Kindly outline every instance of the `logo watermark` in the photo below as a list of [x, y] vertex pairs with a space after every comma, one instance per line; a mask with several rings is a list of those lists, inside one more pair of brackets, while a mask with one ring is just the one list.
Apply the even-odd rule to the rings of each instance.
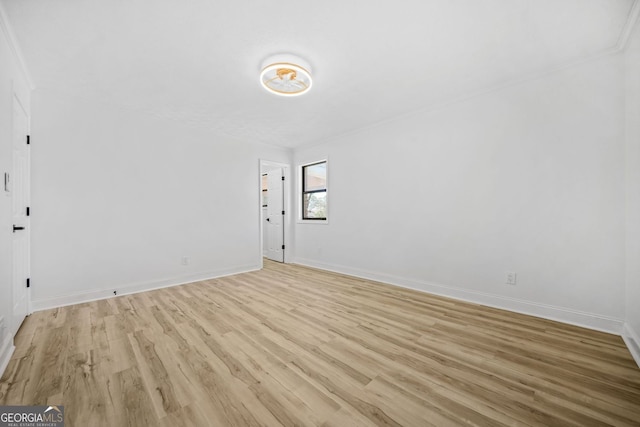
[[64, 427], [64, 406], [0, 406], [0, 427]]

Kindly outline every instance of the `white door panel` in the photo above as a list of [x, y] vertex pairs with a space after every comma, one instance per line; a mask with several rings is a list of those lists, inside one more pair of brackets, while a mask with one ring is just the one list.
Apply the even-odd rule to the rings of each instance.
[[13, 123], [12, 137], [13, 141], [12, 170], [12, 185], [11, 190], [13, 225], [13, 258], [12, 291], [13, 310], [11, 322], [11, 331], [14, 336], [28, 313], [28, 297], [27, 280], [30, 268], [30, 243], [29, 218], [26, 211], [29, 205], [30, 167], [30, 160], [29, 145], [27, 145], [28, 123], [28, 117], [19, 101], [14, 96], [13, 105]]

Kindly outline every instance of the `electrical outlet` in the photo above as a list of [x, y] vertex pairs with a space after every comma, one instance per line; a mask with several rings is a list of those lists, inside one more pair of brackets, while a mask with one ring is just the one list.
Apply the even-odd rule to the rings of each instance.
[[185, 265], [189, 265], [189, 257], [183, 256], [181, 259], [181, 264], [187, 266]]
[[505, 283], [509, 285], [516, 285], [517, 277], [517, 276], [516, 272], [505, 272]]

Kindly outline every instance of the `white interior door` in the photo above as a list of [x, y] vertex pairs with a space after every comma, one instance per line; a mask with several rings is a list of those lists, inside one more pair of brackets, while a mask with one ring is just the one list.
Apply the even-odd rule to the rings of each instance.
[[266, 236], [267, 240], [267, 258], [280, 262], [284, 262], [284, 193], [283, 170], [279, 168], [274, 170], [267, 172], [267, 192], [268, 196], [266, 225], [267, 229]]
[[27, 280], [29, 277], [30, 259], [29, 217], [26, 210], [29, 205], [30, 187], [30, 158], [29, 147], [27, 143], [28, 127], [28, 116], [19, 101], [14, 96], [13, 107], [13, 128], [12, 132], [13, 146], [11, 188], [13, 227], [13, 272], [12, 276], [13, 310], [11, 322], [11, 331], [14, 336], [28, 313], [28, 297]]

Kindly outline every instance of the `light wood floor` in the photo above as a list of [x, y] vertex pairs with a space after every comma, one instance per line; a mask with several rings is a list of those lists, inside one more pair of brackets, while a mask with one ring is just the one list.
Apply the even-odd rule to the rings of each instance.
[[298, 425], [353, 426], [378, 425], [433, 426], [462, 425], [532, 425], [543, 426], [640, 425], [640, 373], [620, 337], [307, 268], [268, 262], [262, 271], [35, 313], [27, 318], [16, 339], [16, 351], [0, 382], [0, 404], [64, 404], [67, 426], [210, 426]]

